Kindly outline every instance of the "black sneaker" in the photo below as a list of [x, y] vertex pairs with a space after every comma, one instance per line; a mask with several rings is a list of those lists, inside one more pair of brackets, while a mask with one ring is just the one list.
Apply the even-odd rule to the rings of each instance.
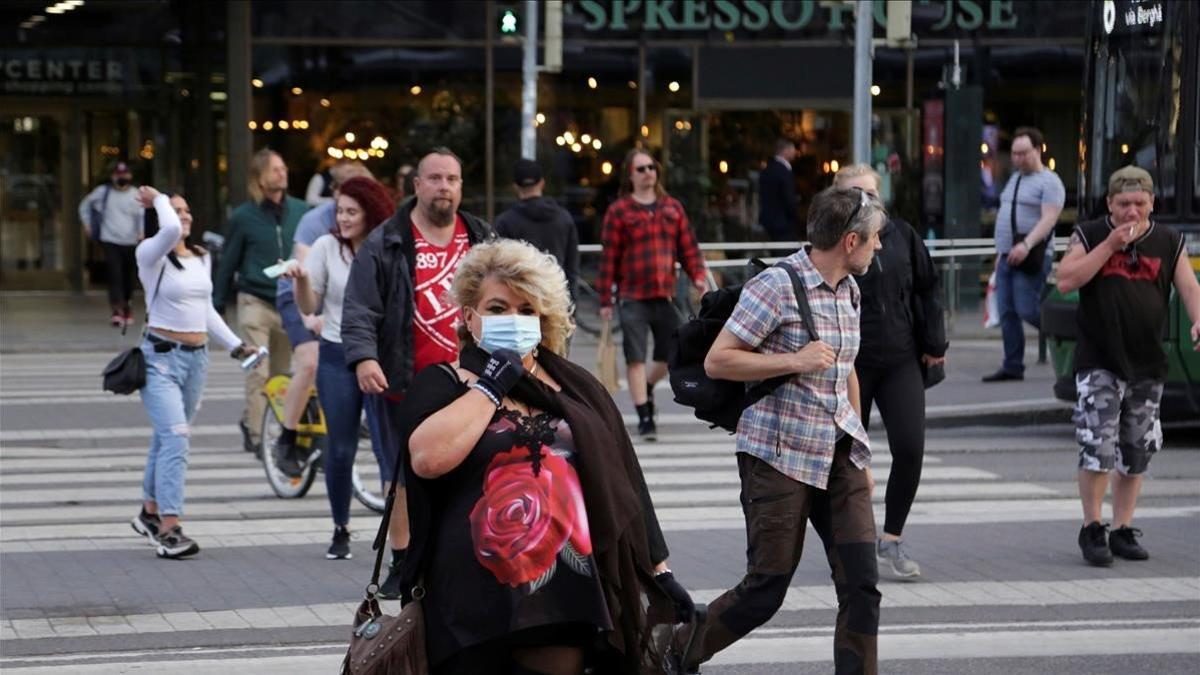
[[196, 542], [183, 534], [181, 526], [177, 525], [158, 536], [157, 556], [161, 558], [180, 558], [192, 555], [199, 552], [200, 548]]
[[657, 441], [657, 433], [656, 424], [652, 418], [647, 418], [640, 421], [638, 425], [638, 434], [641, 439], [647, 441]]
[[289, 443], [281, 437], [274, 442], [272, 447], [272, 451], [276, 466], [281, 472], [290, 477], [297, 478], [301, 476], [303, 472], [303, 465], [298, 456], [298, 449], [295, 443]]
[[1109, 537], [1109, 546], [1112, 554], [1128, 560], [1145, 560], [1149, 558], [1148, 552], [1136, 541], [1136, 537], [1141, 537], [1142, 533], [1140, 529], [1123, 526], [1112, 531]]
[[252, 453], [257, 457], [261, 457], [261, 443], [255, 443], [252, 438], [250, 431], [244, 420], [239, 420], [238, 425], [243, 438], [243, 448], [245, 452]]
[[386, 600], [396, 600], [401, 598], [401, 573], [402, 563], [393, 562], [389, 566], [388, 571], [388, 575], [376, 594], [378, 598]]
[[1023, 374], [1017, 373], [1012, 373], [1001, 369], [992, 374], [983, 376], [980, 381], [987, 383], [1010, 381], [1023, 381]]
[[132, 529], [140, 535], [146, 537], [149, 542], [153, 545], [157, 545], [157, 539], [160, 531], [161, 521], [157, 514], [148, 514], [143, 507], [140, 512], [131, 522]]
[[343, 526], [337, 526], [334, 531], [331, 544], [326, 553], [326, 558], [330, 560], [345, 559], [352, 559], [352, 555], [349, 544], [351, 536], [349, 530]]
[[1088, 563], [1097, 566], [1111, 566], [1113, 562], [1113, 556], [1109, 549], [1107, 538], [1108, 525], [1096, 521], [1081, 528], [1078, 541], [1084, 558]]

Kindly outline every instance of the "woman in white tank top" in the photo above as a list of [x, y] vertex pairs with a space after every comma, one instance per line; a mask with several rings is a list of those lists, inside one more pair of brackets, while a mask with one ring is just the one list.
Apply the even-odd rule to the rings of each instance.
[[200, 403], [207, 372], [209, 337], [214, 338], [237, 359], [254, 353], [232, 332], [212, 306], [211, 258], [204, 249], [187, 242], [193, 220], [186, 201], [180, 195], [168, 196], [150, 187], [139, 188], [138, 200], [146, 209], [146, 237], [136, 248], [138, 274], [146, 295], [147, 327], [141, 347], [146, 360], [146, 383], [139, 393], [154, 429], [143, 477], [143, 509], [132, 521], [133, 529], [150, 540], [160, 558], [178, 558], [198, 553], [199, 545], [183, 533], [179, 521], [183, 511], [184, 485], [190, 441], [190, 426]]

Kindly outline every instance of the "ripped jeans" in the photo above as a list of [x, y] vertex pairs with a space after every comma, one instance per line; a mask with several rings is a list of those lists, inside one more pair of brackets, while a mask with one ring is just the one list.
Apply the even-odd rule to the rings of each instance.
[[143, 500], [157, 502], [159, 516], [181, 516], [183, 511], [184, 485], [190, 441], [190, 426], [198, 410], [206, 378], [208, 363], [208, 349], [187, 351], [177, 348], [164, 352], [156, 352], [152, 343], [144, 339], [141, 346], [146, 361], [146, 385], [139, 391], [153, 429], [143, 480]]

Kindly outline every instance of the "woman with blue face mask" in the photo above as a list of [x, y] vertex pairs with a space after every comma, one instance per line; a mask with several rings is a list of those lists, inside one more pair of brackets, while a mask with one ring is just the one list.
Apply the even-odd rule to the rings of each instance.
[[667, 567], [668, 551], [622, 417], [606, 390], [589, 372], [562, 357], [574, 323], [565, 275], [554, 258], [521, 241], [502, 240], [475, 246], [460, 263], [447, 299], [462, 308], [459, 358], [455, 363], [432, 366], [418, 374], [403, 405], [403, 433], [412, 537], [402, 575], [406, 598], [423, 589], [428, 653], [434, 673], [518, 673], [645, 672], [644, 663], [662, 664], [667, 641], [648, 640], [656, 625], [682, 624], [678, 631], [691, 637], [698, 623], [695, 605]]

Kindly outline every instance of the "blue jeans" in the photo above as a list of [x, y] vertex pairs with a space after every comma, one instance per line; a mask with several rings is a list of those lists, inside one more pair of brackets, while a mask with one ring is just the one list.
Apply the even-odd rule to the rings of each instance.
[[1052, 258], [1047, 256], [1040, 272], [1035, 275], [1010, 268], [1005, 257], [1001, 256], [996, 271], [996, 300], [999, 311], [1004, 350], [1003, 371], [1015, 375], [1022, 375], [1024, 370], [1025, 339], [1022, 321], [1040, 329], [1040, 303], [1043, 286], [1051, 268]]
[[[353, 493], [352, 474], [359, 441], [360, 422], [364, 409], [364, 397], [359, 388], [355, 374], [346, 367], [344, 345], [321, 338], [319, 346], [319, 360], [316, 377], [318, 396], [326, 418], [328, 447], [323, 460], [326, 487], [335, 526], [346, 526], [349, 522], [350, 503]], [[366, 406], [367, 416], [375, 454], [379, 454], [379, 431], [372, 406]]]
[[208, 362], [208, 349], [188, 351], [176, 348], [166, 352], [156, 352], [152, 343], [145, 339], [141, 346], [146, 362], [146, 384], [139, 392], [153, 428], [153, 432], [143, 477], [143, 500], [156, 502], [160, 516], [182, 516], [184, 497], [184, 485], [190, 441], [190, 426], [198, 410], [206, 378]]

